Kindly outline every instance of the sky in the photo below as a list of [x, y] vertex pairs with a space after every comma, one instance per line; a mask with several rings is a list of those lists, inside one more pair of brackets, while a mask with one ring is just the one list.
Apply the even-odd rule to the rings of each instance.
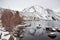
[[43, 7], [46, 8], [52, 9], [56, 11], [60, 12], [60, 0], [0, 0], [0, 7], [4, 8], [8, 8], [9, 9], [22, 11], [24, 8], [27, 8], [34, 5], [38, 5]]

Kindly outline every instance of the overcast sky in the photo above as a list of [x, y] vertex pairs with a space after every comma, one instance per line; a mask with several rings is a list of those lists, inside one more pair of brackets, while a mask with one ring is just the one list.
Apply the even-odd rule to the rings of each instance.
[[60, 11], [60, 0], [0, 0], [0, 7], [5, 8], [16, 10], [19, 10], [20, 11], [24, 9], [25, 8], [29, 7], [33, 5], [39, 5], [45, 7], [43, 8], [48, 8], [58, 11]]

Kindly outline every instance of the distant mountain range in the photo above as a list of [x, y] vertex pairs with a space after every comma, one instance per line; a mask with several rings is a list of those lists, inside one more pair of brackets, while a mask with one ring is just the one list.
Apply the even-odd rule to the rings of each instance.
[[32, 6], [28, 8], [25, 8], [23, 11], [23, 12], [25, 16], [26, 16], [39, 17], [40, 19], [53, 20], [60, 20], [60, 12], [56, 12], [50, 9], [46, 9], [40, 6]]
[[[30, 17], [36, 17], [40, 19], [51, 20], [60, 20], [60, 12], [56, 12], [50, 9], [45, 9], [44, 7], [40, 6], [32, 6], [28, 8], [24, 8], [26, 9], [22, 10], [22, 13], [20, 12], [22, 15], [23, 16], [32, 18]], [[4, 8], [0, 8], [0, 13], [2, 13], [4, 10]], [[14, 13], [16, 11], [12, 10], [10, 11]], [[2, 14], [0, 14], [0, 15], [1, 15]]]

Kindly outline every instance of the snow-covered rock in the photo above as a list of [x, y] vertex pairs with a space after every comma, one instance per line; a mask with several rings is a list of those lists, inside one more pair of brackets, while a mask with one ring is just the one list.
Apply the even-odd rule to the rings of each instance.
[[9, 32], [2, 32], [2, 34], [1, 39], [5, 39], [8, 40], [10, 37]]

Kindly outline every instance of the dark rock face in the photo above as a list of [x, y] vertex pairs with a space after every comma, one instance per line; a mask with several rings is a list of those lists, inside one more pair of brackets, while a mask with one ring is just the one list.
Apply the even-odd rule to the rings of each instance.
[[53, 20], [57, 20], [53, 17], [52, 18]]
[[55, 32], [57, 31], [49, 27], [46, 27], [46, 31]]
[[56, 29], [58, 33], [59, 31], [60, 33], [60, 29]]
[[51, 38], [51, 39], [55, 39], [56, 37], [56, 35], [55, 34], [51, 34], [47, 36]]
[[23, 18], [19, 16], [19, 12], [17, 10], [16, 12], [13, 16], [13, 13], [9, 10], [7, 9], [6, 8], [2, 14], [1, 21], [2, 19], [2, 26], [5, 27], [6, 30], [10, 32], [14, 30], [12, 29], [17, 25], [22, 23], [23, 19]]

